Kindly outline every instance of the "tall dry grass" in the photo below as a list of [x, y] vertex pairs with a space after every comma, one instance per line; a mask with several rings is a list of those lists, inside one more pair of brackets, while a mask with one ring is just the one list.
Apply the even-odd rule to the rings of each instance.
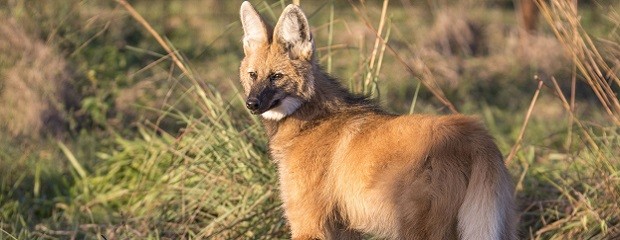
[[[615, 125], [620, 125], [620, 101], [616, 95], [615, 91], [620, 85], [620, 79], [615, 71], [610, 67], [600, 51], [594, 41], [582, 26], [580, 20], [576, 4], [570, 1], [552, 1], [548, 3], [538, 0], [536, 2], [543, 16], [564, 48], [570, 55], [576, 68], [578, 69], [582, 76], [598, 98], [601, 105]], [[619, 39], [612, 39], [613, 42]]]
[[22, 26], [14, 19], [0, 15], [0, 21], [4, 24], [0, 24], [0, 110], [0, 126], [13, 136], [20, 136], [37, 137], [42, 133], [58, 133], [66, 130], [68, 118], [66, 107], [76, 103], [75, 94], [70, 84], [71, 76], [68, 64], [63, 56], [57, 52], [53, 47], [27, 33]]
[[[551, 172], [543, 171], [539, 172], [550, 187], [547, 191], [556, 191], [558, 196], [545, 202], [536, 201], [530, 206], [538, 215], [538, 229], [530, 228], [529, 237], [535, 239], [564, 239], [568, 238], [587, 239], [614, 239], [620, 237], [620, 210], [617, 199], [620, 195], [620, 131], [618, 119], [618, 100], [617, 93], [620, 82], [617, 72], [608, 63], [618, 62], [617, 55], [612, 52], [600, 52], [599, 45], [620, 41], [617, 35], [608, 40], [594, 40], [582, 26], [576, 6], [569, 1], [554, 0], [549, 2], [538, 0], [536, 2], [546, 22], [562, 46], [565, 52], [569, 55], [576, 70], [572, 78], [558, 79], [552, 76], [547, 81], [550, 90], [556, 94], [568, 116], [567, 153], [560, 156], [559, 168], [565, 171]], [[590, 115], [578, 115], [575, 110], [579, 102], [575, 101], [576, 79], [580, 79], [586, 83], [595, 95], [607, 121], [598, 121]], [[573, 82], [568, 97], [560, 86], [560, 81]]]

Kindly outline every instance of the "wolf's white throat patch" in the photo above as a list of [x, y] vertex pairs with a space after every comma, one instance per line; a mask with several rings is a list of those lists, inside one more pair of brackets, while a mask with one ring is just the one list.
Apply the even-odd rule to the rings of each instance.
[[261, 114], [261, 116], [265, 118], [266, 119], [278, 121], [289, 115], [299, 108], [301, 106], [302, 102], [297, 98], [288, 96], [281, 100], [281, 101], [280, 105]]

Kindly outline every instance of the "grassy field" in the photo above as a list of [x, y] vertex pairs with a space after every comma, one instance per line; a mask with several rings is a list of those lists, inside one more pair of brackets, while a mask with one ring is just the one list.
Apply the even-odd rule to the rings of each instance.
[[[266, 136], [258, 118], [245, 110], [238, 82], [238, 66], [243, 54], [238, 12], [241, 1], [188, 0], [178, 1], [154, 0], [117, 1], [91, 0], [0, 0], [0, 239], [287, 239], [289, 235], [278, 197], [277, 172], [268, 155]], [[447, 114], [455, 111], [476, 115], [485, 122], [501, 149], [516, 184], [515, 195], [518, 200], [520, 238], [527, 239], [611, 239], [620, 238], [620, 104], [617, 95], [620, 88], [620, 2], [609, 0], [581, 2], [576, 13], [565, 1], [539, 1], [539, 27], [535, 35], [520, 32], [513, 0], [381, 1], [301, 1], [301, 5], [311, 20], [319, 62], [353, 91], [373, 95], [389, 111], [402, 114], [420, 113]], [[256, 1], [250, 1], [273, 24], [288, 1]]]

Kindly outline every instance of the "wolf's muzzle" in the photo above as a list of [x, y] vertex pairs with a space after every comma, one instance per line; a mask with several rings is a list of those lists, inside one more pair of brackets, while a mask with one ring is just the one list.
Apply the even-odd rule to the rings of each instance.
[[248, 98], [246, 102], [246, 106], [250, 111], [255, 112], [260, 109], [260, 102], [258, 98], [252, 97], [253, 98]]
[[261, 114], [279, 105], [281, 101], [280, 100], [281, 97], [279, 97], [275, 88], [271, 87], [264, 87], [258, 86], [251, 91], [246, 101], [246, 105], [247, 109], [251, 111], [252, 114]]
[[262, 114], [262, 113], [280, 105], [282, 100], [278, 99], [269, 101], [262, 101], [258, 99], [260, 98], [251, 97], [246, 100], [246, 107], [254, 114]]

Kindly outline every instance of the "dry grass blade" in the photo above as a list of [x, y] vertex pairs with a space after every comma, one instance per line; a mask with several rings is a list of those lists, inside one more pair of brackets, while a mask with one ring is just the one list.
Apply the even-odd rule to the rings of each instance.
[[553, 76], [551, 80], [553, 84], [553, 89], [556, 93], [562, 102], [563, 106], [573, 120], [580, 128], [583, 134], [590, 145], [590, 146], [595, 152], [599, 152], [599, 148], [598, 146], [591, 135], [586, 129], [582, 122], [577, 118], [571, 110], [571, 106], [570, 104], [562, 92], [559, 85], [557, 81]]
[[[329, 22], [328, 29], [327, 58], [327, 73], [331, 73], [332, 71], [332, 59], [333, 39], [334, 18], [334, 4], [332, 0], [330, 3], [330, 9]], [[316, 49], [319, 51], [321, 50]]]
[[197, 88], [196, 92], [205, 105], [211, 102], [207, 99], [207, 95], [202, 86], [197, 80], [194, 76], [190, 70], [184, 63], [179, 56], [177, 51], [166, 41], [154, 29], [131, 5], [124, 0], [115, 0], [126, 9], [134, 19], [142, 25], [156, 40], [164, 49], [172, 59], [174, 63], [182, 72], [186, 77], [192, 81], [193, 85]]
[[[384, 0], [382, 8], [379, 26], [377, 32], [377, 36], [375, 39], [374, 45], [369, 64], [369, 70], [364, 82], [364, 86], [370, 86], [372, 78], [373, 78], [373, 72], [375, 67], [377, 54], [379, 50], [379, 45], [382, 39], [383, 39], [381, 36], [383, 32], [384, 25], [385, 25], [387, 9], [389, 2], [389, 0]], [[383, 43], [384, 45], [388, 43], [386, 39]]]
[[539, 79], [537, 88], [532, 99], [524, 120], [524, 121], [517, 139], [508, 156], [506, 159], [506, 164], [510, 164], [515, 156], [520, 147], [522, 141], [528, 124], [534, 107], [538, 98], [540, 91], [543, 85], [543, 82]]
[[396, 58], [396, 60], [402, 64], [408, 71], [410, 73], [415, 76], [421, 75], [420, 79], [422, 83], [435, 97], [453, 113], [458, 113], [457, 108], [448, 100], [438, 84], [429, 68], [421, 61], [419, 61], [421, 65], [420, 71], [416, 71], [415, 68], [405, 61], [403, 57], [399, 54], [397, 50], [392, 47], [387, 43], [386, 39], [383, 38], [378, 30], [374, 28], [366, 16], [362, 12], [353, 2], [349, 0], [350, 5], [354, 11], [361, 19], [368, 28], [372, 30], [377, 38], [382, 41], [385, 45], [392, 53]]
[[613, 85], [620, 86], [620, 80], [613, 70], [607, 64], [590, 37], [581, 25], [576, 6], [569, 1], [559, 0], [555, 0], [548, 2], [541, 0], [535, 0], [538, 6], [542, 15], [545, 19], [566, 51], [572, 56], [573, 61], [588, 84], [594, 92], [605, 110], [615, 125], [620, 125], [620, 102], [612, 89]]
[[131, 5], [124, 0], [115, 0], [120, 4], [129, 12], [131, 16], [143, 26], [156, 40], [172, 58], [174, 62], [184, 74], [190, 78], [193, 78], [191, 73], [185, 66], [169, 45], [153, 28]]
[[[4, 229], [0, 227], [0, 231], [4, 234], [12, 239], [17, 240], [17, 238], [8, 232], [4, 230]], [[1, 234], [0, 236], [2, 236]]]

